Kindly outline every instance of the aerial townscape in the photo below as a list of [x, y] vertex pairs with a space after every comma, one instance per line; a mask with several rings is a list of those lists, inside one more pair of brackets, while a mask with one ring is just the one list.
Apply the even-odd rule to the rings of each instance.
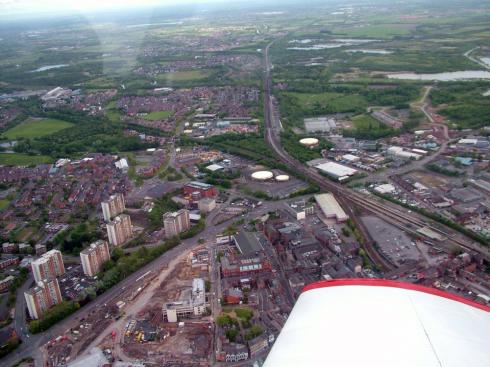
[[[338, 282], [368, 282], [426, 292], [473, 307], [486, 338], [480, 340], [479, 363], [445, 363], [435, 337], [433, 349], [441, 358], [439, 364], [390, 364], [394, 366], [490, 366], [490, 53], [490, 0], [429, 0], [393, 2], [384, 0], [240, 1], [150, 1], [66, 2], [0, 1], [0, 367], [197, 366], [278, 367], [301, 366], [355, 366], [340, 360], [330, 363], [301, 359], [292, 350], [301, 347], [328, 355], [330, 339], [351, 345], [346, 354], [363, 353], [345, 334], [377, 342], [377, 325], [361, 326], [379, 311], [366, 294], [348, 297], [342, 291], [329, 298], [317, 289]], [[300, 336], [303, 325], [310, 329], [310, 345]], [[316, 306], [312, 300], [314, 293], [326, 301]], [[322, 312], [329, 314], [328, 324], [321, 324]], [[424, 313], [413, 305], [422, 324]], [[388, 362], [363, 366], [391, 366]], [[431, 340], [431, 327], [423, 330]]]

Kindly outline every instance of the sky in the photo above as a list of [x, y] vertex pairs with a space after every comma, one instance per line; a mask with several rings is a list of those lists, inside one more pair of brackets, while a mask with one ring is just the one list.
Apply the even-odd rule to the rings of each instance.
[[101, 10], [115, 10], [133, 7], [151, 7], [169, 5], [218, 2], [226, 0], [0, 0], [0, 13], [7, 14], [23, 14], [46, 13], [61, 13], [76, 12], [80, 13], [91, 12]]

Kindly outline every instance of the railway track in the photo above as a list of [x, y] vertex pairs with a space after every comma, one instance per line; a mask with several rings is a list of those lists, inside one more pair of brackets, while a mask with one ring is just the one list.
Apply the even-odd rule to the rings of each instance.
[[[353, 190], [328, 180], [313, 168], [304, 165], [289, 155], [283, 148], [280, 143], [280, 128], [274, 122], [273, 109], [271, 97], [271, 93], [272, 85], [270, 73], [271, 68], [269, 57], [269, 49], [272, 44], [272, 42], [266, 46], [264, 53], [264, 67], [265, 71], [264, 80], [264, 107], [265, 139], [267, 144], [271, 148], [282, 163], [290, 166], [319, 186], [323, 190], [330, 191], [340, 199], [340, 201], [351, 203], [366, 210], [382, 217], [399, 228], [409, 233], [420, 235], [417, 231], [418, 228], [426, 227], [446, 238], [445, 245], [456, 245], [464, 249], [478, 253], [488, 260], [490, 260], [490, 250], [472, 241], [460, 239], [452, 230], [444, 231], [426, 219], [407, 210], [402, 210], [393, 206], [393, 204], [381, 203], [378, 200], [367, 197]], [[390, 268], [385, 259], [380, 257], [376, 250], [372, 249], [367, 249], [371, 258], [378, 261], [384, 268]]]

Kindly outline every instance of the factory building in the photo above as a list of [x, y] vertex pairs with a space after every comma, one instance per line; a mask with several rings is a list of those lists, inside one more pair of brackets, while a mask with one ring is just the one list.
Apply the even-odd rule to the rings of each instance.
[[203, 278], [194, 278], [192, 282], [192, 288], [189, 294], [184, 294], [189, 292], [183, 292], [183, 297], [178, 301], [166, 303], [162, 306], [163, 318], [168, 322], [177, 322], [179, 319], [192, 316], [199, 316], [206, 312], [205, 285]]
[[111, 195], [109, 199], [101, 203], [103, 214], [104, 219], [107, 223], [114, 217], [124, 212], [125, 208], [125, 204], [124, 195], [121, 193], [116, 193], [118, 194]]
[[83, 270], [85, 275], [92, 277], [99, 273], [102, 268], [102, 265], [110, 259], [110, 255], [108, 243], [102, 240], [98, 240], [90, 245], [89, 247], [80, 252], [80, 257]]
[[52, 279], [65, 274], [65, 270], [61, 252], [53, 249], [43, 254], [40, 258], [36, 259], [31, 262], [31, 267], [34, 278], [37, 283], [45, 279]]
[[356, 174], [358, 171], [350, 167], [333, 162], [325, 162], [327, 163], [322, 163], [315, 166], [316, 168], [325, 173], [329, 176], [339, 181], [343, 181]]
[[345, 212], [335, 198], [333, 194], [329, 193], [325, 194], [321, 194], [315, 195], [315, 199], [317, 203], [327, 219], [335, 218], [337, 222], [346, 222], [349, 218]]
[[184, 194], [187, 195], [195, 195], [195, 193], [198, 193], [200, 198], [209, 197], [214, 197], [218, 195], [218, 192], [216, 188], [212, 185], [196, 181], [192, 181], [184, 185], [183, 190]]
[[53, 306], [62, 303], [62, 298], [58, 282], [56, 278], [47, 279], [37, 282], [36, 286], [26, 291], [24, 294], [29, 314], [32, 319], [39, 319], [45, 311]]
[[177, 236], [181, 233], [187, 231], [190, 227], [190, 218], [189, 211], [185, 209], [181, 209], [176, 212], [168, 212], [163, 215], [163, 220], [166, 238], [169, 238]]
[[112, 246], [119, 246], [123, 244], [127, 240], [132, 237], [132, 226], [130, 216], [125, 214], [121, 214], [112, 221], [107, 224], [107, 230], [109, 242]]
[[418, 160], [423, 157], [422, 156], [422, 155], [415, 153], [407, 151], [406, 151], [401, 147], [396, 146], [392, 146], [387, 149], [387, 153], [390, 155], [400, 158], [405, 159], [409, 159]]

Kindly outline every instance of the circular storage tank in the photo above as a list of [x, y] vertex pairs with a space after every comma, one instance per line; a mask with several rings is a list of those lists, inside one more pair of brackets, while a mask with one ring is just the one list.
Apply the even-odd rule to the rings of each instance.
[[287, 175], [279, 175], [275, 177], [276, 181], [281, 182], [289, 181], [290, 177]]
[[273, 173], [270, 171], [257, 171], [253, 173], [252, 173], [251, 177], [255, 180], [262, 181], [268, 180], [274, 177]]
[[304, 138], [299, 141], [300, 145], [301, 144], [308, 147], [312, 147], [317, 145], [319, 144], [319, 140], [315, 138]]

